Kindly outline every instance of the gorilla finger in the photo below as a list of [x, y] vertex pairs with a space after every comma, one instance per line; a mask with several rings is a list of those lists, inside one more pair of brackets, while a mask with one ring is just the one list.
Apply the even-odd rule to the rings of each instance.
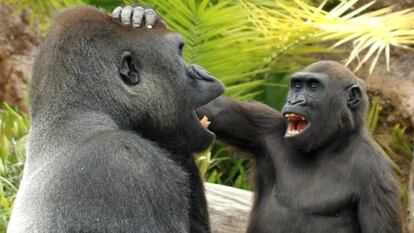
[[158, 21], [165, 27], [167, 27], [167, 25], [165, 21], [160, 17], [158, 17]]
[[112, 12], [112, 18], [116, 19], [120, 19], [120, 16], [122, 11], [122, 7], [116, 7]]
[[143, 19], [145, 10], [144, 9], [143, 7], [135, 7], [133, 13], [132, 19], [132, 23], [134, 28], [140, 28], [142, 24]]
[[121, 20], [122, 24], [126, 25], [130, 25], [131, 23], [131, 17], [133, 12], [133, 8], [130, 6], [128, 6], [122, 9], [121, 17]]
[[152, 28], [155, 23], [157, 19], [157, 15], [155, 11], [152, 9], [146, 9], [145, 12], [145, 19], [146, 27], [148, 28]]

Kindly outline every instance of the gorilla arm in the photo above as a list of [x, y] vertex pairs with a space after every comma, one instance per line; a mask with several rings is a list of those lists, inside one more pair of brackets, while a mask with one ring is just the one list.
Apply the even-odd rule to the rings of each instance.
[[[384, 158], [384, 160], [380, 163], [376, 163], [369, 169], [365, 165], [365, 175], [363, 175], [366, 179], [361, 186], [360, 196], [357, 209], [358, 213], [358, 220], [361, 231], [361, 233], [401, 233], [402, 231], [400, 211], [399, 190], [398, 186], [394, 178], [391, 174], [393, 174]], [[382, 156], [384, 155], [376, 154], [376, 156]]]
[[210, 130], [215, 133], [219, 140], [243, 150], [250, 152], [256, 151], [258, 147], [260, 147], [261, 138], [264, 136], [276, 131], [279, 132], [286, 132], [281, 128], [285, 128], [285, 122], [281, 114], [275, 110], [263, 104], [256, 102], [245, 102], [233, 100], [226, 97], [222, 96], [197, 109], [197, 113], [200, 117], [207, 116], [211, 123], [209, 127]]

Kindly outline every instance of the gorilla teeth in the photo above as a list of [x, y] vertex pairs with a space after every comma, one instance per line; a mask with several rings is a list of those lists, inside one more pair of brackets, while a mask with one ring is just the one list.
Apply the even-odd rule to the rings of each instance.
[[288, 123], [287, 136], [292, 136], [296, 135], [300, 133], [308, 126], [308, 122], [307, 118], [301, 115], [293, 113], [288, 113], [284, 114], [284, 117], [287, 118]]

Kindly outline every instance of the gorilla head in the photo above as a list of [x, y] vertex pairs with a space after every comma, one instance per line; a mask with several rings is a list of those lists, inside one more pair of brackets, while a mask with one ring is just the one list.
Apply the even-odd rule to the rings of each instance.
[[333, 141], [340, 142], [344, 137], [350, 133], [363, 129], [365, 115], [368, 103], [363, 81], [358, 78], [348, 69], [339, 63], [332, 61], [323, 61], [312, 64], [302, 71], [296, 73], [291, 76], [290, 87], [286, 104], [283, 108], [282, 113], [287, 120], [287, 127], [285, 138], [297, 149], [306, 152], [311, 151]]
[[[69, 9], [58, 16], [44, 44], [49, 49], [41, 49], [35, 65], [31, 96], [32, 104], [32, 119], [37, 120], [54, 114], [41, 114], [47, 112], [56, 113], [51, 117], [70, 116], [70, 112], [94, 112], [108, 116], [121, 128], [136, 131], [145, 137], [158, 142], [169, 149], [194, 152], [204, 149], [212, 142], [215, 135], [202, 127], [195, 113], [194, 109], [208, 102], [223, 93], [224, 89], [223, 85], [198, 66], [185, 64], [181, 54], [184, 44], [182, 37], [167, 30], [163, 24], [159, 22], [151, 30], [144, 27], [140, 29], [124, 26], [119, 22], [112, 20], [110, 16], [87, 7]], [[41, 90], [49, 90], [48, 94], [38, 92]], [[61, 100], [58, 104], [55, 99]]]

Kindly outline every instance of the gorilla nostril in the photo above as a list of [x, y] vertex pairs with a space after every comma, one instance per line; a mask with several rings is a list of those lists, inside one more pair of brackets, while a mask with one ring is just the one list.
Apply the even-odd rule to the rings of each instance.
[[187, 72], [189, 77], [193, 79], [201, 79], [201, 78], [198, 74], [194, 66], [192, 64], [190, 67], [189, 65]]
[[206, 70], [198, 68], [197, 66], [195, 69], [196, 72], [199, 76], [204, 78], [205, 77], [209, 77], [210, 75]]
[[204, 81], [214, 82], [215, 80], [205, 69], [199, 66], [195, 65], [191, 65], [188, 70], [189, 74], [190, 77], [194, 79], [200, 79]]
[[306, 105], [307, 102], [305, 101], [307, 100], [301, 99], [298, 100], [290, 101], [287, 102], [291, 105]]

